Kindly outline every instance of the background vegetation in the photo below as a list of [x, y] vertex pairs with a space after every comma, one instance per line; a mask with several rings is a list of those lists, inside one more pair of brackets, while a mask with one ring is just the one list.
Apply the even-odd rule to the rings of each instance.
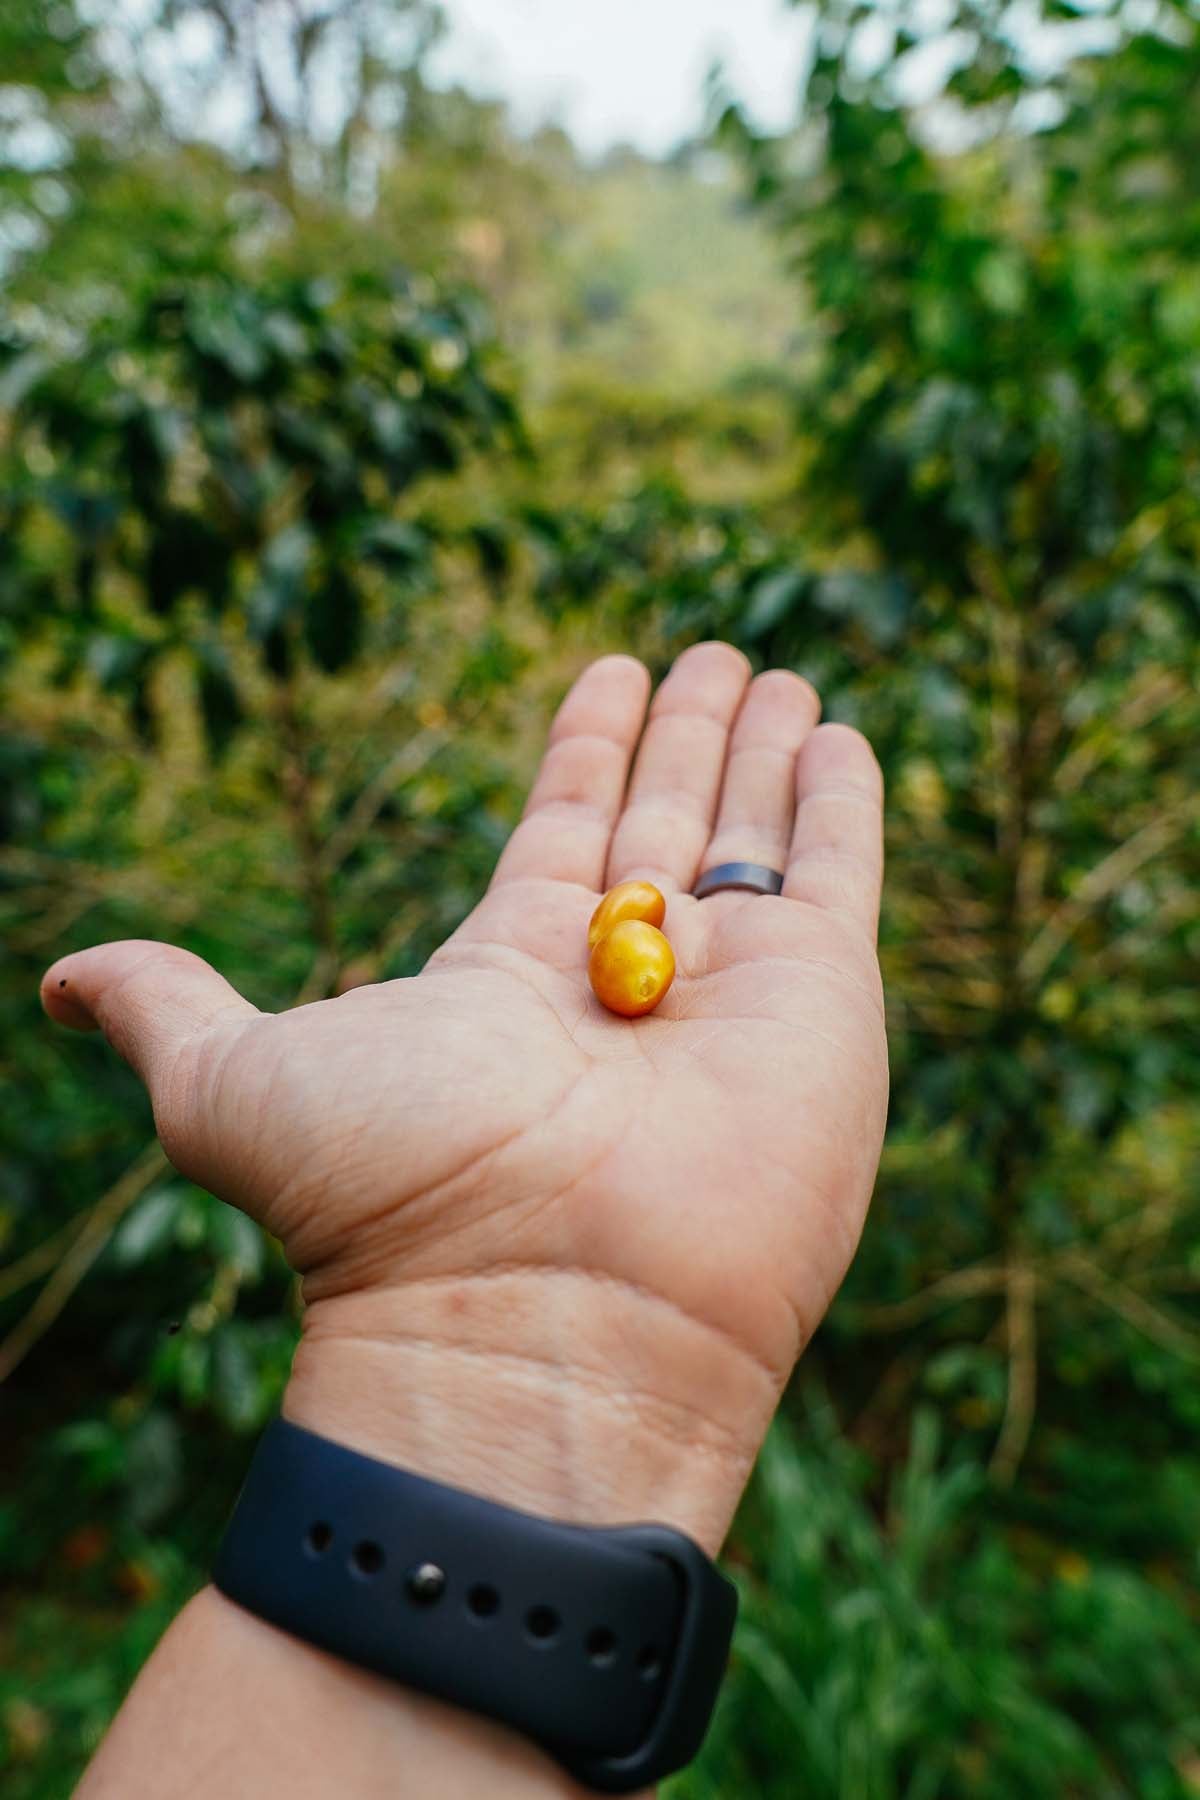
[[677, 1800], [1007, 1800], [1024, 1794], [1154, 1800], [1200, 1795], [1200, 907], [1200, 16], [1191, 2], [947, 6], [915, 33], [909, 6], [822, 4], [794, 131], [763, 141], [715, 88], [713, 138], [654, 165], [624, 152], [586, 168], [559, 132], [517, 142], [497, 107], [429, 89], [422, 64], [439, 24], [425, 0], [351, 0], [278, 12], [244, 0], [162, 0], [94, 27], [66, 1], [10, 0], [0, 13], [0, 917], [0, 1348], [5, 1450], [0, 1477], [0, 1793], [8, 1800], [64, 1796], [155, 1636], [202, 1576], [257, 1430], [278, 1401], [295, 1332], [296, 1301], [274, 1245], [164, 1165], [137, 1082], [97, 1044], [53, 1031], [35, 1005], [39, 969], [62, 949], [129, 933], [182, 940], [269, 1008], [412, 971], [470, 906], [512, 821], [551, 702], [586, 655], [621, 644], [661, 669], [683, 643], [715, 631], [804, 672], [876, 742], [889, 778], [890, 890], [883, 929], [895, 1077], [889, 1145], [863, 1254], [802, 1370], [729, 1545], [744, 1615], [717, 1729]]

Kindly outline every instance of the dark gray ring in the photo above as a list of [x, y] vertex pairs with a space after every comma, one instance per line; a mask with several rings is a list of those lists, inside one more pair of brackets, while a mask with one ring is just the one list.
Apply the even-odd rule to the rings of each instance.
[[769, 895], [778, 895], [782, 890], [784, 879], [783, 873], [766, 866], [748, 862], [731, 862], [711, 868], [699, 877], [692, 891], [694, 897], [701, 899], [719, 890], [734, 889]]

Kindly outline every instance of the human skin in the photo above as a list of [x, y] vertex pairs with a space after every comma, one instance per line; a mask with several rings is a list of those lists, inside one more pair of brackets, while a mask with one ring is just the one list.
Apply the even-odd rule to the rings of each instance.
[[[577, 1523], [667, 1522], [717, 1552], [792, 1367], [840, 1284], [858, 1240], [878, 1162], [886, 1111], [886, 1050], [875, 940], [882, 866], [882, 779], [867, 741], [844, 725], [820, 725], [813, 689], [785, 670], [757, 675], [730, 645], [700, 644], [683, 653], [648, 707], [649, 676], [632, 657], [608, 656], [587, 668], [562, 704], [524, 814], [478, 907], [419, 974], [271, 1016], [258, 1012], [205, 963], [176, 947], [144, 941], [109, 944], [61, 958], [43, 978], [44, 1006], [62, 1025], [100, 1029], [147, 1083], [162, 1144], [179, 1170], [264, 1224], [303, 1278], [305, 1322], [283, 1406], [287, 1417], [365, 1452], [518, 1507]], [[79, 1789], [88, 1800], [186, 1797], [575, 1796], [580, 1790], [538, 1750], [512, 1734], [343, 1665], [256, 1620], [208, 1587], [184, 1610], [144, 1670]], [[606, 888], [636, 876], [662, 888], [678, 974], [657, 1011], [633, 1021], [607, 1013], [587, 986], [587, 922]], [[696, 902], [688, 892], [701, 869], [743, 859], [787, 870], [779, 898], [724, 892]]]

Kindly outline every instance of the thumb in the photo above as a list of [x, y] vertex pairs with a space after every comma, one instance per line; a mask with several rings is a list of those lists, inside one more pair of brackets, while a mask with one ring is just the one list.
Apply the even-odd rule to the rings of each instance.
[[257, 1010], [201, 958], [175, 946], [148, 940], [130, 940], [106, 944], [61, 958], [43, 975], [41, 1001], [48, 1014], [61, 1024], [79, 1030], [100, 1029], [116, 1051], [136, 1070], [149, 1091], [159, 1136], [171, 1160], [186, 1173], [193, 1173], [198, 1162], [208, 1162], [203, 1142], [207, 1120], [206, 1084], [198, 1079], [217, 1027], [235, 1027], [257, 1016]]

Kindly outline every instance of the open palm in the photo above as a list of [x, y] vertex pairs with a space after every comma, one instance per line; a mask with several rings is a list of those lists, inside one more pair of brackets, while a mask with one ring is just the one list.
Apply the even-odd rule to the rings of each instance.
[[[816, 726], [817, 699], [800, 679], [778, 670], [754, 679], [730, 647], [708, 643], [684, 652], [646, 715], [647, 674], [632, 658], [606, 657], [586, 671], [562, 705], [530, 802], [481, 903], [420, 975], [276, 1015], [261, 1015], [201, 961], [162, 944], [115, 944], [63, 959], [45, 978], [47, 1007], [66, 1024], [99, 1024], [148, 1081], [164, 1146], [181, 1169], [264, 1222], [305, 1277], [306, 1328], [286, 1406], [292, 1415], [392, 1455], [398, 1432], [408, 1459], [474, 1486], [489, 1469], [500, 1497], [585, 1516], [674, 1518], [705, 1541], [719, 1541], [791, 1365], [843, 1276], [861, 1226], [877, 1162], [886, 1105], [886, 1058], [874, 935], [881, 871], [880, 776], [866, 741], [842, 726]], [[634, 1022], [605, 1013], [586, 983], [586, 927], [600, 892], [635, 874], [662, 887], [679, 973], [658, 1011]], [[738, 858], [787, 869], [780, 898], [721, 893], [697, 902], [688, 892], [700, 870]], [[543, 1461], [552, 1446], [562, 1465], [548, 1488]]]

